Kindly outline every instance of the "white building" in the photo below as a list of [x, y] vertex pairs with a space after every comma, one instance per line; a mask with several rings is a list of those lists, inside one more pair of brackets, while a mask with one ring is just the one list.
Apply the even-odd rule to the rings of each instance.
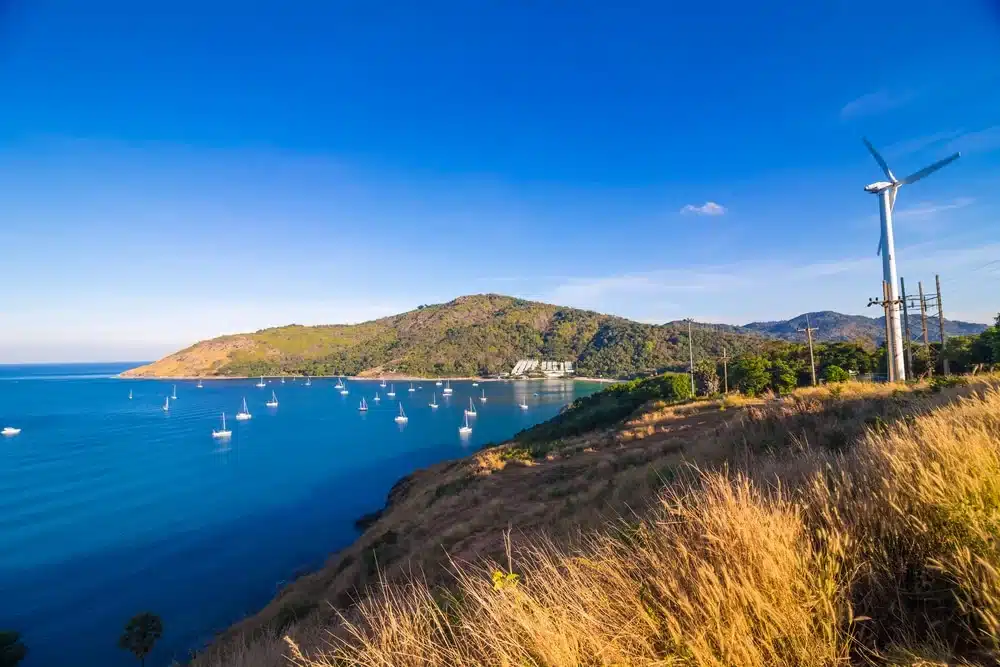
[[510, 373], [510, 377], [522, 377], [530, 375], [544, 375], [545, 377], [556, 378], [572, 376], [575, 372], [573, 362], [569, 361], [541, 361], [533, 359], [525, 359], [517, 362]]

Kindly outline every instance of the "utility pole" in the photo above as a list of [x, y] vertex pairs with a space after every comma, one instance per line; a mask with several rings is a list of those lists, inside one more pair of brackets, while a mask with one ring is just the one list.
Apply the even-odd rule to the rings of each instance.
[[940, 280], [939, 275], [935, 275], [936, 284], [938, 313], [941, 346], [941, 355], [944, 375], [949, 375], [949, 362], [947, 357], [945, 348], [946, 340], [944, 324], [944, 320]]
[[689, 355], [690, 382], [692, 394], [692, 398], [696, 394], [693, 364], [693, 354], [692, 331], [692, 322], [689, 317], [688, 322]]
[[889, 382], [895, 382], [899, 380], [895, 371], [892, 354], [891, 326], [889, 317], [890, 309], [898, 307], [900, 300], [891, 298], [892, 291], [887, 281], [883, 281], [883, 299], [870, 299], [868, 305], [869, 307], [873, 305], [880, 305], [884, 308], [886, 315], [885, 321], [886, 333], [887, 378]]
[[908, 312], [908, 302], [906, 294], [904, 278], [900, 277], [900, 288], [903, 308], [904, 324], [905, 342], [906, 346], [907, 362], [906, 372], [909, 379], [914, 380], [912, 358], [912, 338], [910, 328]]
[[883, 299], [882, 304], [885, 310], [886, 345], [887, 375], [889, 382], [896, 382], [894, 370], [894, 366], [892, 362], [892, 352], [891, 326], [889, 308], [889, 293], [887, 281], [883, 281]]
[[798, 329], [799, 332], [805, 332], [807, 336], [810, 359], [811, 373], [812, 385], [816, 386], [817, 382], [814, 358], [812, 332], [817, 329], [811, 327], [809, 320], [808, 313], [806, 316], [807, 321], [807, 325], [805, 329]]
[[921, 319], [922, 335], [925, 348], [929, 348], [929, 343], [926, 308], [926, 302], [922, 286], [922, 282], [918, 282], [918, 286], [920, 303]]
[[723, 351], [723, 355], [724, 379], [724, 393], [728, 395], [728, 355], [727, 348], [724, 347]]

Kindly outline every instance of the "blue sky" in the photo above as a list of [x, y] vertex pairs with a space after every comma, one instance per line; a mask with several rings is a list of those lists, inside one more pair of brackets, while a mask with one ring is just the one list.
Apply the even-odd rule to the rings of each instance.
[[861, 189], [881, 176], [859, 139], [869, 135], [899, 175], [960, 149], [964, 158], [898, 196], [896, 230], [900, 274], [914, 285], [942, 274], [948, 316], [989, 322], [1000, 306], [1000, 8], [986, 1], [892, 3], [822, 2], [625, 3], [540, 1], [232, 3], [212, 0], [141, 3], [104, 0], [0, 0], [0, 335], [0, 362], [151, 358], [206, 337], [288, 323], [355, 322], [470, 293], [497, 292], [606, 311], [653, 323], [682, 318], [741, 323], [824, 309], [876, 315], [864, 305], [881, 290], [876, 199]]

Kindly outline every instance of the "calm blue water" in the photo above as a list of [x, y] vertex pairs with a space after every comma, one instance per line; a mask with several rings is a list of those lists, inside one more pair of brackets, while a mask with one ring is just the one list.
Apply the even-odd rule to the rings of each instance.
[[[357, 411], [359, 399], [381, 391], [375, 382], [348, 382], [349, 395], [343, 398], [330, 380], [270, 382], [265, 390], [254, 387], [256, 380], [210, 381], [198, 390], [193, 382], [176, 382], [178, 399], [166, 414], [161, 408], [173, 382], [112, 378], [130, 364], [42, 366], [0, 366], [0, 426], [21, 427], [21, 435], [0, 439], [0, 628], [21, 630], [30, 652], [25, 667], [41, 667], [70, 662], [81, 667], [133, 666], [136, 660], [116, 647], [118, 634], [129, 616], [147, 609], [163, 616], [166, 632], [147, 664], [155, 667], [183, 657], [227, 625], [266, 604], [285, 580], [322, 564], [327, 556], [356, 538], [353, 521], [363, 513], [380, 508], [392, 483], [416, 468], [461, 455], [552, 416], [566, 403], [597, 388], [592, 384], [560, 382], [453, 384], [454, 396], [445, 400], [431, 381], [411, 395], [406, 384], [396, 385], [397, 395], [411, 421], [403, 428], [394, 423], [397, 402], [385, 399], [364, 415]], [[457, 433], [468, 399], [485, 389], [487, 397], [468, 440]], [[234, 434], [227, 446], [210, 437], [224, 410]], [[244, 395], [254, 418], [246, 423], [233, 420]], [[278, 409], [263, 406], [273, 389], [279, 397]], [[516, 397], [529, 395], [530, 410], [518, 409]], [[426, 407], [432, 391], [438, 391], [438, 411]]]

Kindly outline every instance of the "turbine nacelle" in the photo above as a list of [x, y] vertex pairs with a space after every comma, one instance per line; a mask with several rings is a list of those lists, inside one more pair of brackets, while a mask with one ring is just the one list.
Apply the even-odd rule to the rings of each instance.
[[870, 193], [877, 194], [883, 191], [896, 185], [895, 183], [883, 181], [879, 181], [881, 182], [876, 182], [864, 187], [865, 191]]

